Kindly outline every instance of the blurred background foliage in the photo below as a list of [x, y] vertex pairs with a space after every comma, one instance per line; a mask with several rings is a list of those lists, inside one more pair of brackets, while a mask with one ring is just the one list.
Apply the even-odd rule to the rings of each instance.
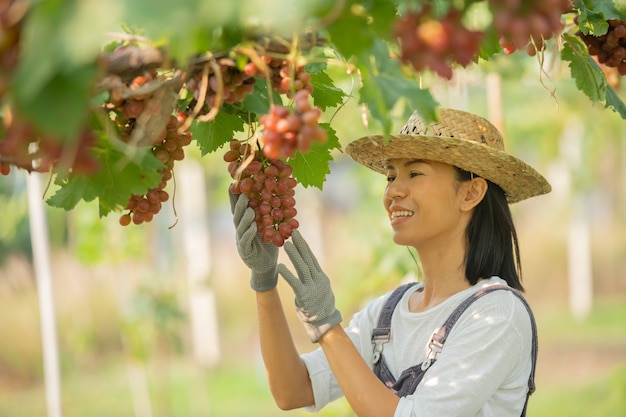
[[[46, 207], [52, 252], [54, 292], [61, 359], [63, 408], [65, 416], [171, 416], [264, 417], [309, 415], [301, 411], [282, 412], [273, 404], [258, 353], [254, 296], [248, 285], [247, 272], [237, 256], [226, 192], [230, 179], [220, 155], [201, 156], [192, 152], [181, 164], [201, 164], [205, 183], [193, 197], [206, 203], [207, 230], [197, 230], [210, 236], [210, 273], [202, 283], [215, 294], [219, 358], [209, 366], [194, 359], [189, 296], [193, 289], [188, 281], [181, 224], [177, 224], [176, 196], [154, 223], [121, 229], [116, 219], [99, 219], [94, 204], [80, 204], [71, 212]], [[534, 58], [509, 57], [458, 71], [450, 84], [426, 78], [441, 105], [464, 109], [489, 117], [494, 108], [501, 110], [501, 127], [509, 150], [543, 172], [554, 187], [552, 194], [512, 206], [520, 237], [526, 294], [534, 308], [541, 336], [537, 389], [530, 401], [529, 417], [626, 417], [626, 130], [621, 117], [594, 105], [578, 93], [561, 64], [549, 57], [543, 74]], [[359, 167], [338, 151], [323, 190], [297, 188], [301, 228], [332, 280], [339, 307], [347, 318], [368, 301], [406, 280], [418, 278], [418, 261], [406, 248], [394, 246], [381, 204], [384, 177]], [[45, 416], [45, 406], [37, 290], [32, 266], [24, 172], [16, 171], [0, 179], [0, 411], [2, 417]], [[593, 281], [593, 307], [584, 317], [574, 315], [569, 298], [568, 229], [581, 210], [589, 230]], [[351, 99], [332, 122], [343, 145], [371, 131], [361, 121], [361, 107]], [[346, 417], [352, 415], [344, 401], [337, 401], [319, 414], [328, 417]], [[290, 318], [301, 351], [313, 349], [294, 314]], [[286, 310], [293, 311], [293, 300], [287, 287], [280, 283]], [[395, 131], [403, 125], [403, 109], [393, 108]], [[500, 82], [494, 107], [490, 79]]]

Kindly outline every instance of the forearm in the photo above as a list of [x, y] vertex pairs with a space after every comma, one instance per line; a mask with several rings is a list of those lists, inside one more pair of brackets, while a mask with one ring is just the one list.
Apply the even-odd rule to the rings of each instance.
[[282, 306], [278, 291], [275, 287], [271, 290], [256, 293], [261, 351], [267, 373], [270, 389], [277, 404], [281, 409], [293, 409], [312, 405], [314, 401], [311, 383], [307, 370], [295, 346]]
[[375, 375], [364, 361], [348, 336], [340, 325], [336, 325], [323, 335], [319, 342], [326, 356], [335, 377], [352, 409], [358, 417], [389, 417], [393, 416], [399, 400]]

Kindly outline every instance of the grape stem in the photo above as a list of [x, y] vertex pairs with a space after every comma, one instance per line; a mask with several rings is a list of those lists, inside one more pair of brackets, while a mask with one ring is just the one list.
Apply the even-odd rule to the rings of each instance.
[[[207, 53], [210, 59], [202, 66], [202, 75], [198, 98], [194, 107], [182, 125], [177, 129], [180, 134], [187, 131], [195, 119], [201, 122], [207, 122], [213, 120], [219, 111], [222, 102], [223, 94], [223, 81], [221, 71], [210, 52]], [[209, 84], [209, 69], [213, 69], [214, 75], [218, 81], [218, 90], [216, 93], [215, 101], [209, 113], [203, 116], [198, 116], [204, 105], [206, 100], [206, 96]]]
[[[236, 171], [235, 177], [239, 180], [243, 172], [247, 167], [255, 158], [255, 152], [251, 151], [248, 155], [244, 155], [244, 158], [239, 167]], [[249, 148], [254, 150], [258, 143], [258, 138], [256, 134], [252, 136], [251, 141]]]

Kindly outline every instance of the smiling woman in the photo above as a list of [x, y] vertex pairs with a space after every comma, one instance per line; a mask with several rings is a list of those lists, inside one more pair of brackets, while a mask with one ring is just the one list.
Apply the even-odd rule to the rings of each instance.
[[[231, 197], [239, 254], [252, 271], [251, 284], [256, 291], [262, 352], [272, 392], [279, 407], [286, 409], [305, 407], [315, 411], [343, 395], [358, 417], [375, 416], [523, 416], [533, 387], [538, 342], [532, 310], [522, 295], [519, 247], [509, 204], [551, 191], [544, 177], [522, 161], [505, 152], [502, 137], [493, 125], [481, 117], [457, 110], [441, 109], [437, 123], [425, 123], [416, 112], [398, 135], [364, 137], [349, 144], [345, 151], [356, 161], [387, 176], [388, 184], [382, 197], [396, 244], [415, 247], [419, 255], [423, 282], [406, 284], [372, 301], [344, 327], [329, 281], [299, 231], [283, 246], [297, 273], [293, 274], [284, 264], [277, 265], [278, 249], [263, 243], [256, 231], [254, 215], [245, 198]], [[318, 350], [300, 355], [295, 348], [276, 287], [279, 273], [293, 289], [298, 315]]]

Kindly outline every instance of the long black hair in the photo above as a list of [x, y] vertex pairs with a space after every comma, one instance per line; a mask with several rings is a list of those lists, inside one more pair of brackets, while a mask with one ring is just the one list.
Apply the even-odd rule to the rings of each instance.
[[[501, 187], [486, 179], [488, 188], [482, 201], [475, 207], [473, 215], [467, 227], [466, 232], [467, 245], [465, 275], [471, 285], [476, 284], [479, 279], [494, 276], [498, 276], [507, 282], [510, 287], [523, 291], [523, 287], [521, 283], [521, 268], [519, 248], [517, 235], [512, 216], [505, 194]], [[474, 175], [457, 167], [457, 180], [462, 181], [469, 181]]]

